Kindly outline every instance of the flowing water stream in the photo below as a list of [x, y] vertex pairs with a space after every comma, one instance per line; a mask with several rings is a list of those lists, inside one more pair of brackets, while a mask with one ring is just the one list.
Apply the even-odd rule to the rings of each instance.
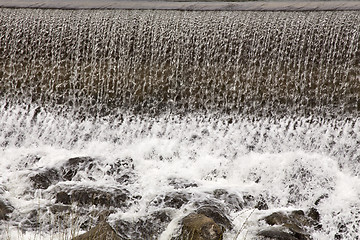
[[[109, 221], [120, 234], [124, 229], [117, 226], [119, 220], [131, 223], [166, 208], [171, 219], [153, 239], [168, 239], [179, 234], [180, 219], [196, 208], [196, 204], [208, 200], [220, 189], [245, 202], [246, 196], [263, 201], [268, 206], [260, 210], [252, 205], [237, 207], [227, 203], [226, 210], [233, 228], [225, 232], [225, 239], [234, 239], [239, 230], [238, 239], [256, 239], [256, 233], [262, 226], [261, 218], [277, 210], [308, 209], [315, 206], [320, 215], [321, 228], [310, 233], [314, 239], [356, 239], [359, 235], [360, 211], [360, 13], [355, 11], [307, 12], [231, 12], [221, 11], [205, 12], [167, 11], [4, 9], [0, 13], [0, 197], [14, 208], [8, 220], [0, 226], [4, 239], [52, 239], [73, 228], [65, 224], [60, 227], [58, 213], [52, 209], [58, 192], [63, 189], [97, 188], [111, 193], [121, 190], [127, 192], [126, 206], [112, 206]], [[63, 178], [44, 187], [34, 187], [34, 174], [48, 170], [61, 171], [69, 159], [88, 156], [91, 167], [81, 169], [70, 179]], [[155, 203], [171, 194], [184, 194], [184, 202], [177, 207]], [[120, 161], [130, 161], [121, 174], [110, 171]], [[137, 231], [124, 233], [124, 239], [141, 239]], [[78, 227], [88, 221], [87, 216], [76, 216]], [[118, 180], [125, 170], [128, 181]]]

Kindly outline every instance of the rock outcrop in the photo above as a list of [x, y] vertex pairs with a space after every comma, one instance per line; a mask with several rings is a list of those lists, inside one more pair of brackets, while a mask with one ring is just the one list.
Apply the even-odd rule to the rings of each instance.
[[114, 230], [109, 224], [105, 222], [102, 222], [98, 224], [98, 225], [91, 229], [87, 232], [72, 239], [73, 240], [122, 240], [117, 234]]
[[321, 228], [319, 221], [320, 217], [316, 209], [311, 208], [306, 215], [303, 210], [298, 210], [287, 212], [275, 212], [264, 218], [265, 222], [271, 226], [269, 228], [261, 230], [258, 234], [258, 236], [268, 239], [280, 240], [284, 239], [291, 240], [311, 240], [310, 231]]
[[220, 226], [212, 219], [208, 217], [203, 214], [192, 213], [185, 217], [182, 222], [183, 224], [181, 236], [178, 238], [184, 240], [219, 240], [223, 239], [223, 235], [224, 229]]

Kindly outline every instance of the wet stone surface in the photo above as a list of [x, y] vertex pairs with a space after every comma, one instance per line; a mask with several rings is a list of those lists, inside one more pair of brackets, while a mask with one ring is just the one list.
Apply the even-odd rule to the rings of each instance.
[[275, 212], [269, 215], [264, 218], [265, 222], [271, 226], [273, 226], [266, 229], [262, 230], [257, 234], [260, 236], [268, 238], [266, 239], [282, 240], [280, 239], [301, 240], [312, 240], [310, 232], [322, 227], [319, 222], [320, 216], [318, 212], [315, 208], [311, 208], [306, 213], [302, 210], [296, 210], [288, 212]]
[[114, 230], [109, 224], [105, 222], [102, 222], [100, 223], [91, 229], [87, 232], [74, 238], [71, 239], [73, 240], [122, 240], [117, 234]]
[[0, 220], [8, 220], [9, 218], [9, 214], [10, 214], [14, 211], [14, 207], [11, 205], [10, 204], [10, 203], [5, 200], [0, 199]]
[[50, 186], [57, 183], [58, 182], [62, 179], [59, 173], [56, 169], [47, 169], [39, 173], [34, 174], [36, 175], [30, 177], [30, 181], [31, 181], [34, 188], [37, 189], [46, 189]]
[[130, 194], [127, 190], [123, 189], [110, 189], [106, 190], [93, 188], [89, 187], [74, 187], [76, 188], [67, 190], [65, 189], [61, 191], [56, 193], [56, 203], [69, 204], [76, 203], [80, 206], [87, 206], [89, 207], [94, 205], [96, 206], [122, 208], [127, 207], [129, 203], [128, 202], [131, 198]]
[[185, 217], [182, 222], [183, 225], [181, 234], [178, 239], [185, 240], [222, 240], [223, 236], [224, 229], [220, 226], [212, 219], [203, 214], [192, 213]]
[[115, 231], [117, 232], [122, 239], [130, 240], [133, 239], [151, 239], [155, 240], [159, 238], [158, 237], [165, 229], [172, 219], [171, 212], [164, 210], [159, 210], [132, 222], [123, 220], [119, 220], [115, 221], [114, 226]]

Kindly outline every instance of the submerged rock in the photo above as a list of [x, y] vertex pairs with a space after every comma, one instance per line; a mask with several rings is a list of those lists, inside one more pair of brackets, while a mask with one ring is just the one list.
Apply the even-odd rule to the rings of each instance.
[[242, 210], [245, 204], [243, 200], [237, 195], [233, 193], [229, 193], [227, 190], [221, 189], [218, 189], [214, 190], [213, 194], [215, 198], [220, 200], [225, 203], [226, 206], [232, 210], [235, 210], [237, 211]]
[[258, 233], [259, 240], [299, 240], [299, 238], [297, 238], [290, 233], [289, 233], [287, 229], [283, 227], [273, 227], [275, 228], [267, 229], [263, 230]]
[[124, 189], [111, 189], [105, 190], [88, 187], [76, 187], [73, 189], [64, 189], [56, 194], [56, 202], [68, 205], [66, 204], [76, 203], [80, 206], [85, 206], [89, 207], [94, 205], [97, 206], [103, 206], [108, 208], [112, 207], [117, 208], [127, 207], [127, 200], [130, 199], [129, 192]]
[[164, 207], [169, 208], [173, 208], [178, 209], [189, 202], [191, 198], [191, 194], [190, 194], [186, 192], [172, 192], [161, 195], [160, 195], [153, 199], [150, 203], [151, 206]]
[[114, 230], [109, 224], [105, 222], [102, 222], [98, 224], [98, 225], [91, 229], [87, 232], [72, 239], [73, 240], [121, 240], [121, 239]]
[[30, 177], [30, 181], [32, 182], [34, 188], [37, 189], [46, 189], [50, 186], [60, 181], [61, 179], [60, 175], [56, 169], [52, 168], [51, 169], [47, 169]]
[[10, 205], [7, 201], [3, 200], [0, 199], [0, 220], [8, 220], [8, 214], [12, 213], [14, 209], [14, 207]]
[[224, 229], [220, 226], [212, 219], [208, 217], [203, 214], [192, 213], [184, 218], [182, 223], [183, 223], [182, 231], [180, 237], [177, 239], [188, 240], [219, 240], [223, 239], [223, 235]]
[[70, 158], [64, 165], [61, 169], [62, 173], [62, 177], [63, 179], [68, 181], [72, 181], [76, 175], [79, 171], [90, 170], [94, 167], [94, 163], [92, 163], [96, 160], [90, 157], [76, 157], [74, 158]]
[[258, 235], [263, 237], [267, 237], [267, 239], [275, 239], [279, 240], [283, 239], [306, 240], [312, 239], [310, 235], [309, 230], [313, 229], [317, 229], [320, 227], [319, 222], [320, 216], [316, 210], [317, 209], [310, 209], [307, 215], [301, 210], [297, 210], [289, 212], [275, 212], [270, 215], [265, 217], [264, 219], [266, 223], [274, 227], [263, 230], [258, 233]]
[[116, 231], [123, 240], [142, 239], [153, 240], [157, 240], [161, 233], [165, 230], [167, 226], [170, 222], [172, 220], [170, 212], [166, 210], [159, 210], [148, 215], [140, 218], [133, 222], [128, 221], [124, 220], [119, 220], [115, 221], [114, 227]]

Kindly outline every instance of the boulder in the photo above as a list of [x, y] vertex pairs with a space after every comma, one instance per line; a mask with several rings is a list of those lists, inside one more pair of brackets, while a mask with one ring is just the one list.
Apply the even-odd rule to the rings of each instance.
[[196, 211], [197, 214], [203, 215], [207, 217], [212, 219], [216, 224], [224, 229], [228, 229], [229, 230], [233, 228], [233, 224], [232, 223], [226, 215], [225, 211], [221, 208], [214, 205], [206, 205], [199, 207]]
[[203, 214], [192, 213], [185, 217], [182, 222], [183, 225], [181, 234], [179, 239], [186, 240], [219, 240], [223, 239], [223, 235], [224, 229], [220, 226], [212, 219], [208, 217]]
[[[312, 229], [318, 229], [320, 216], [316, 210], [317, 209], [310, 209], [306, 215], [303, 210], [298, 210], [287, 212], [275, 212], [264, 218], [265, 222], [270, 225], [275, 227], [263, 230], [258, 233], [259, 236], [266, 237], [269, 239], [275, 239], [279, 240], [284, 239], [307, 240], [312, 239], [308, 231]], [[288, 236], [288, 238], [285, 237]]]
[[63, 191], [56, 193], [56, 203], [61, 203], [66, 205], [70, 205], [71, 203], [71, 198], [69, 194], [64, 191]]
[[159, 210], [140, 218], [133, 222], [128, 221], [124, 220], [117, 220], [114, 225], [115, 230], [123, 240], [142, 239], [153, 240], [157, 240], [162, 232], [166, 229], [167, 226], [172, 220], [170, 212], [166, 210]]
[[97, 206], [121, 208], [127, 206], [127, 201], [130, 197], [128, 191], [123, 189], [111, 189], [105, 190], [88, 187], [77, 187], [73, 189], [64, 189], [56, 193], [56, 203], [61, 203], [67, 205], [72, 203], [76, 203], [80, 206], [85, 206], [89, 207], [94, 205]]
[[259, 240], [300, 240], [291, 234], [292, 233], [287, 232], [287, 230], [286, 228], [278, 227], [280, 228], [275, 227], [274, 228], [268, 229], [263, 230], [258, 233]]
[[106, 222], [102, 222], [98, 224], [98, 225], [91, 229], [87, 232], [72, 239], [73, 240], [121, 240], [121, 239], [116, 233], [112, 227], [107, 223]]
[[191, 198], [191, 194], [190, 194], [186, 192], [172, 192], [162, 195], [160, 195], [153, 199], [150, 203], [150, 205], [160, 207], [173, 208], [178, 209], [182, 207], [184, 205], [188, 203]]
[[47, 169], [40, 172], [30, 177], [30, 181], [32, 182], [34, 188], [37, 189], [47, 189], [49, 186], [58, 182], [62, 179], [61, 178], [57, 170], [52, 168], [51, 169]]
[[7, 201], [3, 200], [0, 199], [0, 220], [8, 220], [8, 214], [12, 213], [14, 209], [14, 207], [10, 205]]
[[61, 174], [63, 179], [68, 181], [72, 181], [76, 175], [79, 171], [90, 170], [94, 167], [94, 159], [90, 157], [74, 157], [76, 158], [71, 158], [64, 164], [62, 168], [61, 167], [62, 174]]
[[226, 206], [232, 210], [234, 210], [238, 211], [244, 208], [244, 203], [242, 199], [236, 194], [232, 193], [230, 193], [226, 190], [222, 189], [217, 189], [213, 191], [213, 194], [215, 198], [220, 200], [225, 203]]

